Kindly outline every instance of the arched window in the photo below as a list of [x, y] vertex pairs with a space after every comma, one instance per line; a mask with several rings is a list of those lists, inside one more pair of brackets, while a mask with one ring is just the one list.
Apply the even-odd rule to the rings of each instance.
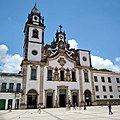
[[38, 38], [38, 30], [37, 29], [33, 29], [33, 36], [31, 37], [35, 38]]

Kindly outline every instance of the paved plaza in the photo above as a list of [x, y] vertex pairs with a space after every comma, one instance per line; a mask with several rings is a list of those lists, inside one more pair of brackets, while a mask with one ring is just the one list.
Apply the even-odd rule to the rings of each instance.
[[108, 107], [106, 106], [100, 107], [102, 106], [90, 106], [92, 107], [87, 107], [87, 110], [83, 110], [83, 107], [80, 111], [79, 109], [75, 110], [71, 109], [70, 111], [66, 111], [66, 109], [64, 108], [56, 108], [46, 109], [42, 109], [41, 113], [39, 113], [38, 114], [37, 109], [17, 110], [13, 110], [10, 112], [7, 111], [9, 110], [0, 110], [0, 120], [120, 120], [120, 106], [112, 106], [112, 109], [114, 114], [112, 115], [108, 115]]

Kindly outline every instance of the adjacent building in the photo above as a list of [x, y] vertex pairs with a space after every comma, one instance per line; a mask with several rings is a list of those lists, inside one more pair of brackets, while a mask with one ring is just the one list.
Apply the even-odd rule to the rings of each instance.
[[118, 73], [112, 72], [94, 71], [93, 69], [93, 73], [94, 77], [93, 75], [94, 85], [95, 97], [95, 101], [96, 101], [98, 105], [103, 104], [107, 104], [107, 102], [112, 102], [112, 104], [120, 104], [120, 74]]
[[14, 73], [0, 73], [0, 111], [1, 109], [5, 110], [3, 109], [7, 109], [9, 108], [9, 104], [10, 105], [12, 109], [19, 109], [20, 107], [21, 94], [22, 90], [22, 75]]

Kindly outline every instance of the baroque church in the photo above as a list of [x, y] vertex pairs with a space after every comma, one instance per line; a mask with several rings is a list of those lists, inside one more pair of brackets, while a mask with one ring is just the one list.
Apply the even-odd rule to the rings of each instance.
[[[20, 106], [22, 109], [29, 108], [37, 108], [38, 103], [39, 104], [43, 105], [48, 108], [55, 107], [65, 107], [67, 103], [76, 104], [78, 105], [83, 102], [86, 102], [87, 105], [97, 105], [101, 103], [101, 100], [105, 105], [109, 101], [115, 100], [114, 102], [120, 103], [120, 74], [112, 72], [104, 72], [93, 69], [91, 61], [91, 55], [90, 51], [86, 50], [78, 49], [70, 49], [70, 45], [68, 43], [66, 39], [66, 33], [62, 31], [62, 26], [60, 25], [51, 44], [44, 44], [44, 34], [45, 30], [44, 17], [42, 17], [40, 12], [35, 4], [28, 17], [27, 21], [24, 28], [24, 56], [23, 60], [21, 64], [23, 77], [22, 78], [22, 89]], [[114, 92], [114, 88], [116, 91], [118, 92]], [[113, 87], [115, 86], [118, 88]]]

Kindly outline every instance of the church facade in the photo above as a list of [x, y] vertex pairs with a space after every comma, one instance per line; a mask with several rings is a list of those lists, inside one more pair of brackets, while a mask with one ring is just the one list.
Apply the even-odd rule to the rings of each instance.
[[[62, 26], [58, 26], [61, 28], [56, 32], [54, 40], [48, 45], [44, 45], [44, 36], [45, 28], [44, 19], [41, 15], [35, 3], [35, 5], [28, 16], [28, 19], [25, 25], [24, 32], [24, 58], [21, 65], [22, 69], [23, 76], [22, 81], [22, 89], [21, 102], [20, 104], [21, 108], [37, 108], [38, 103], [39, 104], [43, 105], [48, 108], [55, 107], [65, 107], [67, 103], [76, 104], [78, 105], [83, 102], [86, 102], [87, 105], [94, 105], [101, 104], [101, 100], [105, 105], [109, 101], [113, 100], [118, 103], [120, 103], [120, 74], [111, 72], [102, 72], [94, 70], [93, 69], [91, 61], [91, 55], [90, 51], [86, 50], [78, 49], [70, 49], [70, 45], [68, 43], [66, 39], [66, 33], [62, 31]], [[105, 79], [102, 82], [101, 79]], [[109, 82], [106, 82], [109, 78]], [[112, 83], [114, 80], [114, 84]], [[116, 88], [113, 87], [116, 86]]]

